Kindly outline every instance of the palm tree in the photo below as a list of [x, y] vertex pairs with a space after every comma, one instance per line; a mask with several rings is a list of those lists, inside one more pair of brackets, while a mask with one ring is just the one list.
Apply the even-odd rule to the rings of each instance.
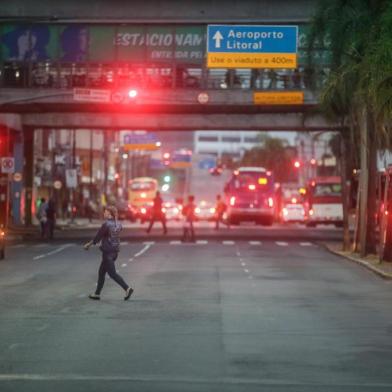
[[[338, 119], [342, 125], [346, 125], [356, 139], [361, 141], [362, 148], [361, 161], [361, 197], [362, 209], [360, 224], [361, 228], [360, 249], [363, 255], [369, 252], [375, 253], [376, 248], [375, 235], [377, 160], [377, 151], [385, 133], [385, 127], [379, 126], [384, 123], [385, 110], [388, 106], [388, 94], [380, 95], [380, 90], [375, 87], [379, 82], [387, 90], [389, 83], [390, 70], [382, 55], [382, 50], [378, 52], [379, 56], [374, 56], [375, 41], [382, 47], [389, 44], [384, 40], [390, 29], [389, 19], [390, 11], [389, 0], [322, 0], [312, 22], [308, 42], [308, 53], [310, 65], [312, 62], [312, 54], [322, 43], [326, 43], [331, 54], [331, 73], [324, 87], [321, 97], [321, 108], [326, 114]], [[385, 72], [381, 80], [377, 76], [377, 69], [383, 63]], [[379, 111], [383, 104], [382, 117]], [[347, 240], [345, 234], [345, 246]], [[347, 141], [347, 137], [342, 138]]]

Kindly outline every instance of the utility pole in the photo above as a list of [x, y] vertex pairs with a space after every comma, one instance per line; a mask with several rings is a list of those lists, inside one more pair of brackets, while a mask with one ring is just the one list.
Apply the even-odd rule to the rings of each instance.
[[[93, 190], [93, 142], [93, 130], [90, 130], [90, 142], [89, 161], [89, 198], [90, 202], [92, 200]], [[92, 213], [89, 213], [89, 220], [91, 223], [92, 219]], [[88, 210], [90, 211], [90, 206], [88, 206]]]

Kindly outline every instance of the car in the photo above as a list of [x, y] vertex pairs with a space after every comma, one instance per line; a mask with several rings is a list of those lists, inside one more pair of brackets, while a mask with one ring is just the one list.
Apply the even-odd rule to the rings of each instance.
[[162, 211], [165, 215], [167, 220], [170, 221], [177, 221], [181, 220], [181, 216], [182, 206], [176, 202], [172, 202], [168, 201], [169, 202], [165, 202], [163, 206]]
[[213, 221], [215, 218], [216, 211], [215, 206], [214, 204], [203, 200], [196, 206], [195, 211], [196, 220], [201, 221]]
[[121, 200], [116, 203], [116, 207], [118, 212], [118, 218], [121, 220], [128, 220], [132, 222], [136, 222], [137, 211], [134, 207], [125, 200]]
[[221, 167], [214, 167], [210, 169], [209, 172], [212, 176], [218, 176], [222, 174], [223, 170]]
[[285, 203], [282, 209], [281, 216], [281, 221], [285, 223], [294, 222], [300, 223], [304, 223], [305, 221], [305, 209], [303, 205], [303, 204], [297, 202], [295, 198]]
[[153, 202], [149, 202], [137, 207], [137, 212], [136, 216], [138, 220], [139, 219], [141, 224], [145, 223], [146, 221], [150, 221], [152, 217], [153, 207]]

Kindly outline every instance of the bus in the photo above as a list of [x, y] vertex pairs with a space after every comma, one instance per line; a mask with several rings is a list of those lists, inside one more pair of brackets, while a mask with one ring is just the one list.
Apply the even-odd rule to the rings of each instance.
[[156, 179], [149, 177], [139, 177], [133, 179], [129, 182], [128, 199], [130, 204], [134, 207], [139, 208], [148, 205], [152, 205], [153, 200], [158, 190], [158, 182]]
[[275, 215], [275, 201], [274, 195], [275, 189], [274, 180], [272, 172], [260, 167], [241, 167], [234, 171], [224, 190], [225, 194], [227, 209], [226, 213], [229, 224], [238, 224], [243, 221], [252, 221], [258, 224], [270, 226], [273, 224]]
[[309, 227], [314, 227], [318, 224], [333, 224], [337, 227], [343, 227], [343, 217], [342, 194], [341, 178], [337, 176], [332, 176], [330, 177], [318, 177], [310, 181], [307, 187], [305, 209], [305, 213], [306, 225]]

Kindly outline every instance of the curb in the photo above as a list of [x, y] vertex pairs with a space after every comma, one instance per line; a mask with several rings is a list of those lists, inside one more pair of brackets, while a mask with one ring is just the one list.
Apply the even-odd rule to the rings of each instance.
[[392, 274], [385, 272], [371, 264], [366, 261], [356, 257], [348, 255], [340, 251], [337, 251], [333, 249], [327, 244], [322, 244], [329, 252], [335, 255], [339, 256], [362, 266], [369, 270], [375, 274], [387, 280], [392, 280]]

